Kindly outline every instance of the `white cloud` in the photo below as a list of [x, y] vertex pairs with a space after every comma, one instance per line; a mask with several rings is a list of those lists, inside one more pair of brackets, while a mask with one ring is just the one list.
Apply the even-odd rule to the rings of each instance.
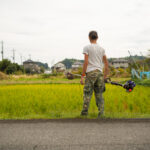
[[83, 58], [82, 53], [82, 49], [85, 44], [88, 44], [88, 32], [93, 29], [98, 31], [100, 37], [99, 42], [106, 50], [109, 57], [116, 57], [128, 55], [128, 50], [133, 50], [135, 54], [140, 51], [144, 51], [150, 48], [149, 40], [150, 41], [150, 2], [149, 0], [92, 0], [94, 1], [86, 0], [78, 0], [74, 1], [68, 0], [4, 0], [0, 0], [0, 40], [4, 40], [5, 44], [5, 56], [10, 57], [12, 52], [10, 50], [16, 48], [17, 60], [19, 63], [19, 53], [21, 53], [27, 58], [30, 53], [33, 59], [51, 63], [52, 60], [58, 61], [67, 57], [70, 58]]

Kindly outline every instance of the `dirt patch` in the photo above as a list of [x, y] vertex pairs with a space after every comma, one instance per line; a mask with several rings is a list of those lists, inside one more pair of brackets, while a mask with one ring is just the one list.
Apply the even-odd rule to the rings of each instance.
[[5, 73], [1, 72], [0, 73], [0, 80], [4, 80], [8, 79], [8, 77]]

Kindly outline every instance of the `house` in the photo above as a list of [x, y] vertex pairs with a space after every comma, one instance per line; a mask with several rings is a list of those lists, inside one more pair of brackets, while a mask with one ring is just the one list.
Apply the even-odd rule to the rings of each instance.
[[27, 73], [41, 73], [41, 68], [35, 63], [37, 62], [35, 62], [30, 59], [28, 59], [28, 60], [23, 62], [24, 69], [25, 69]]
[[117, 59], [113, 60], [110, 64], [111, 65], [115, 68], [128, 68], [129, 64], [128, 60], [122, 59]]
[[72, 70], [76, 70], [82, 67], [83, 67], [83, 63], [79, 61], [77, 61], [73, 63], [72, 66]]
[[65, 65], [63, 63], [60, 62], [56, 63], [53, 67], [52, 65], [52, 69], [51, 67], [52, 71], [56, 70], [58, 72], [64, 72], [66, 69]]

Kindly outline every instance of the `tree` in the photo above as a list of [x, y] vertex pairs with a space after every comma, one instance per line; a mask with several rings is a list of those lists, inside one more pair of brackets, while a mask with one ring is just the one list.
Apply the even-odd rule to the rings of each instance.
[[43, 67], [44, 69], [48, 69], [49, 67], [47, 63], [37, 62], [34, 63], [36, 64], [40, 67]]
[[16, 72], [17, 71], [17, 67], [16, 64], [11, 64], [7, 67], [6, 72], [8, 74], [12, 74]]
[[3, 59], [5, 60], [0, 61], [0, 71], [5, 72], [7, 68], [11, 63], [8, 59]]
[[5, 60], [0, 61], [0, 71], [1, 71], [8, 74], [17, 73], [15, 72], [19, 71], [23, 73], [24, 71], [24, 70], [23, 66], [21, 66], [16, 63], [10, 63], [12, 62], [7, 59], [3, 59]]

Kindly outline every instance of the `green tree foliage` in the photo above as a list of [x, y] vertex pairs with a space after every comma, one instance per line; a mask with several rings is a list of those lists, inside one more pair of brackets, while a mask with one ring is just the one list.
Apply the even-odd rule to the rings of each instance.
[[5, 71], [11, 63], [8, 59], [4, 59], [3, 61], [0, 61], [0, 71], [5, 72]]
[[62, 63], [67, 67], [65, 68], [70, 69], [73, 63], [77, 61], [83, 62], [83, 60], [71, 59], [65, 59], [60, 63]]
[[74, 59], [66, 59], [61, 62], [67, 67], [65, 68], [70, 69], [72, 65], [76, 60]]
[[125, 70], [121, 68], [118, 68], [119, 73], [122, 74], [126, 71]]
[[23, 74], [24, 71], [23, 66], [21, 66], [16, 63], [10, 63], [12, 62], [7, 59], [2, 60], [4, 61], [0, 61], [0, 71], [3, 72], [7, 73], [8, 74], [12, 74], [17, 72], [18, 71], [22, 72]]
[[116, 74], [116, 70], [113, 66], [109, 66], [109, 76], [111, 77], [115, 75]]
[[49, 67], [47, 63], [37, 62], [34, 63], [36, 64], [40, 67], [46, 69], [50, 68]]
[[16, 72], [17, 70], [17, 68], [15, 64], [11, 64], [7, 67], [6, 72], [8, 74], [12, 74]]

